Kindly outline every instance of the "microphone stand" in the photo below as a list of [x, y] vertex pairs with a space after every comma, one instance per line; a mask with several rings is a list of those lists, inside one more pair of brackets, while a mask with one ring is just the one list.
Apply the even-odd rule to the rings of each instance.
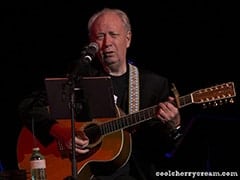
[[77, 174], [76, 167], [77, 169], [76, 162], [76, 153], [75, 149], [76, 145], [75, 140], [75, 133], [76, 135], [75, 130], [75, 95], [74, 88], [71, 94], [71, 99], [70, 103], [71, 109], [71, 123], [72, 139], [72, 179], [77, 179]]
[[91, 43], [87, 49], [83, 51], [79, 62], [75, 67], [70, 75], [69, 74], [68, 80], [64, 87], [64, 91], [62, 92], [67, 93], [67, 94], [70, 99], [71, 119], [71, 126], [72, 136], [71, 134], [72, 140], [72, 159], [71, 157], [72, 163], [72, 176], [66, 177], [65, 180], [77, 180], [77, 162], [75, 149], [76, 145], [75, 140], [76, 133], [75, 132], [75, 116], [76, 108], [82, 108], [79, 110], [82, 110], [83, 104], [78, 105], [78, 107], [76, 107], [75, 100], [75, 91], [80, 90], [82, 89], [76, 87], [76, 83], [80, 81], [82, 77], [79, 72], [84, 69], [80, 69], [82, 68], [87, 68], [89, 76], [91, 73], [89, 63], [91, 62], [93, 57], [94, 57], [96, 52], [98, 51], [98, 47], [96, 43]]
[[[69, 177], [64, 178], [64, 180], [77, 180], [77, 163], [75, 147], [76, 147], [75, 136], [76, 136], [75, 129], [75, 107], [76, 109], [75, 102], [75, 92], [76, 88], [75, 83], [76, 85], [76, 80], [74, 78], [70, 77], [69, 78], [64, 88], [66, 88], [67, 86], [68, 94], [70, 99], [69, 101], [69, 105], [71, 112], [71, 130], [72, 134], [71, 135], [72, 141], [71, 158], [72, 172], [72, 176], [67, 176]], [[80, 79], [79, 77], [78, 81]], [[66, 92], [66, 89], [65, 90]]]

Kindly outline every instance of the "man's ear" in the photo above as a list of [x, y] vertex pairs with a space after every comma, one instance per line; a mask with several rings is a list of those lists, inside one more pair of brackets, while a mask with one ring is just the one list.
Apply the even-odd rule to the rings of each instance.
[[127, 37], [127, 48], [130, 46], [131, 42], [132, 35], [131, 31], [128, 31], [127, 34], [126, 39]]

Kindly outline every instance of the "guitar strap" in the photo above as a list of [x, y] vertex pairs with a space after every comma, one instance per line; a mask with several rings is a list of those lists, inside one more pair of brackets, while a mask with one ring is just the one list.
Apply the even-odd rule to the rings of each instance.
[[139, 80], [139, 75], [138, 68], [135, 66], [131, 64], [129, 64], [129, 114], [139, 111]]

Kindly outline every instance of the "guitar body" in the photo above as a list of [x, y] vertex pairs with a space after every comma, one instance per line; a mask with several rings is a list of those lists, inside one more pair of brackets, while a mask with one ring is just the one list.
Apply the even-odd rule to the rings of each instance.
[[[101, 174], [102, 175], [106, 175], [110, 173], [123, 166], [128, 160], [130, 156], [131, 152], [131, 137], [129, 133], [123, 130], [119, 130], [101, 138], [101, 141], [97, 145], [90, 149], [89, 153], [83, 156], [78, 156], [76, 164], [77, 166], [77, 174], [79, 180], [87, 180], [91, 179], [95, 175]], [[20, 169], [25, 169], [29, 178], [30, 178], [30, 162], [29, 162], [33, 147], [38, 146], [46, 159], [47, 168], [46, 168], [48, 180], [61, 180], [72, 175], [72, 170], [71, 155], [66, 155], [63, 151], [59, 146], [58, 142], [54, 141], [46, 147], [41, 144], [32, 134], [30, 130], [25, 127], [23, 127], [18, 137], [17, 152], [18, 165]], [[65, 126], [71, 126], [71, 120], [59, 120], [59, 122]], [[82, 128], [86, 124], [84, 123], [76, 122], [75, 125], [76, 129]], [[109, 121], [109, 119], [99, 119], [93, 121], [99, 123]]]

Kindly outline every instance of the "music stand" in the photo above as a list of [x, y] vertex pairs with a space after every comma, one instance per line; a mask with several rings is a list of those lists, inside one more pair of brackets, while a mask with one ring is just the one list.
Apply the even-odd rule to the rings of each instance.
[[[77, 112], [75, 112], [77, 116], [77, 121], [83, 121], [90, 120], [94, 118], [116, 117], [116, 112], [113, 95], [113, 88], [110, 76], [101, 76], [99, 77], [84, 77], [77, 83], [75, 88], [76, 100], [77, 106], [83, 106], [77, 108]], [[45, 78], [45, 85], [47, 93], [50, 112], [51, 117], [55, 119], [71, 119], [71, 113], [69, 105], [69, 99], [64, 91], [64, 87], [68, 80], [68, 78]], [[80, 112], [79, 109], [83, 111], [85, 112]]]
[[77, 176], [76, 169], [75, 145], [74, 136], [75, 138], [75, 132], [74, 121], [89, 121], [95, 118], [107, 118], [116, 117], [116, 107], [114, 101], [114, 96], [112, 82], [110, 76], [102, 76], [98, 77], [82, 77], [75, 85], [73, 89], [73, 93], [66, 92], [69, 78], [45, 78], [44, 80], [47, 93], [48, 100], [50, 113], [51, 117], [59, 120], [63, 119], [67, 119], [72, 120], [72, 138], [73, 142], [72, 155], [72, 168], [73, 180]]

